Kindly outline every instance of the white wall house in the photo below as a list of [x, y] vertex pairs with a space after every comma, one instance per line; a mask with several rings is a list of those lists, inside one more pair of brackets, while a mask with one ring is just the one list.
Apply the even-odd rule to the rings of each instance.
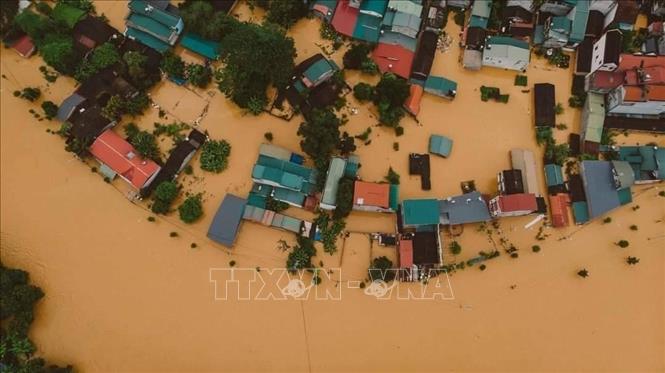
[[620, 30], [610, 30], [603, 35], [599, 40], [594, 43], [592, 55], [591, 68], [591, 73], [598, 71], [613, 71], [617, 69], [622, 47], [622, 35]]

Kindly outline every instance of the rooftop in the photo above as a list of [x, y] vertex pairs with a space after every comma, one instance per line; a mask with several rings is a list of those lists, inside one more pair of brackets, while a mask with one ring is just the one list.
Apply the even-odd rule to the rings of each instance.
[[384, 183], [374, 183], [356, 180], [354, 184], [354, 204], [362, 206], [374, 206], [387, 209], [390, 208], [390, 184]]
[[247, 201], [244, 199], [232, 194], [227, 194], [221, 204], [212, 220], [211, 224], [206, 235], [211, 239], [230, 248], [234, 244], [241, 222]]
[[619, 198], [612, 175], [612, 164], [608, 161], [582, 161], [580, 167], [584, 186], [585, 194], [587, 198], [588, 210], [590, 218], [595, 218], [604, 214], [620, 206]]
[[402, 201], [402, 208], [403, 224], [407, 226], [436, 225], [439, 224], [439, 202], [435, 199], [410, 199]]
[[444, 225], [448, 224], [452, 225], [483, 222], [491, 220], [487, 204], [479, 192], [475, 191], [465, 194], [446, 198], [439, 201], [440, 223]]

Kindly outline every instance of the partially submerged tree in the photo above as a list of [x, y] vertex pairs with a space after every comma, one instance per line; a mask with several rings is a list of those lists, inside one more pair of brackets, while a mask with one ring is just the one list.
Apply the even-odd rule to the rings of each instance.
[[202, 170], [206, 171], [218, 173], [226, 169], [228, 165], [228, 157], [231, 151], [231, 146], [226, 140], [212, 140], [204, 143], [202, 150], [200, 161], [200, 165]]
[[353, 207], [354, 179], [346, 177], [343, 177], [339, 182], [336, 199], [336, 207], [333, 213], [334, 219], [341, 219], [347, 217], [351, 211]]
[[295, 22], [307, 15], [309, 8], [307, 1], [295, 1], [273, 0], [269, 4], [266, 19], [269, 22], [277, 24], [287, 29], [291, 27]]
[[399, 185], [400, 183], [400, 175], [391, 167], [390, 166], [387, 175], [383, 178], [389, 183], [395, 185]]
[[186, 72], [189, 83], [195, 86], [201, 88], [206, 88], [211, 81], [212, 77], [212, 70], [208, 67], [203, 65], [197, 64], [189, 64], [186, 68]]
[[585, 278], [589, 276], [589, 271], [585, 269], [582, 269], [577, 272], [577, 275], [583, 278]]
[[56, 116], [58, 112], [58, 105], [57, 105], [51, 101], [46, 101], [42, 102], [41, 106], [44, 112], [45, 117], [49, 120], [50, 120]]
[[292, 249], [292, 250], [288, 255], [286, 265], [288, 271], [295, 272], [299, 270], [310, 269], [314, 267], [314, 266], [311, 262], [312, 257], [316, 255], [316, 249], [312, 240], [306, 237], [298, 236], [296, 245]]
[[393, 266], [392, 261], [385, 256], [381, 256], [373, 259], [370, 267], [368, 270], [368, 274], [371, 281], [382, 280], [386, 282], [394, 281], [395, 275], [395, 271], [391, 270]]
[[153, 196], [154, 201], [151, 207], [152, 211], [157, 214], [166, 214], [170, 211], [170, 207], [172, 203], [177, 197], [180, 191], [180, 189], [176, 183], [172, 181], [162, 181], [157, 187]]
[[326, 168], [330, 158], [339, 145], [340, 131], [339, 132], [340, 120], [330, 109], [314, 109], [305, 121], [300, 126], [297, 134], [303, 138], [300, 143], [302, 150], [313, 159], [318, 169]]
[[190, 224], [196, 221], [203, 215], [202, 196], [199, 194], [190, 196], [178, 207], [179, 215], [180, 219], [184, 222]]

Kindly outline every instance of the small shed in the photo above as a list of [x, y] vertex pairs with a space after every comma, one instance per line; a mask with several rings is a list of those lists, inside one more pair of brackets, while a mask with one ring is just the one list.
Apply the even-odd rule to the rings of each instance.
[[545, 175], [547, 186], [550, 187], [564, 184], [562, 169], [561, 166], [554, 164], [548, 164], [544, 166]]
[[586, 201], [578, 201], [572, 203], [572, 207], [574, 219], [576, 224], [583, 224], [589, 221], [588, 206]]
[[429, 142], [429, 153], [440, 155], [447, 158], [450, 154], [452, 149], [453, 141], [445, 136], [437, 135], [431, 135]]
[[441, 77], [434, 76], [430, 75], [426, 80], [424, 90], [425, 92], [449, 99], [454, 99], [456, 95], [457, 91], [457, 83], [448, 79]]
[[244, 212], [247, 201], [244, 199], [232, 194], [227, 194], [221, 204], [214, 217], [206, 235], [212, 240], [228, 247], [232, 247], [236, 238]]
[[31, 57], [35, 53], [36, 48], [32, 40], [28, 35], [24, 35], [15, 42], [12, 47], [19, 55], [25, 58]]
[[209, 59], [214, 60], [218, 58], [219, 54], [219, 43], [209, 40], [203, 38], [199, 36], [192, 33], [185, 33], [182, 37], [180, 43], [184, 48]]
[[556, 107], [555, 98], [555, 86], [549, 83], [540, 83], [534, 85], [534, 96], [535, 118], [535, 127], [555, 127], [555, 105]]

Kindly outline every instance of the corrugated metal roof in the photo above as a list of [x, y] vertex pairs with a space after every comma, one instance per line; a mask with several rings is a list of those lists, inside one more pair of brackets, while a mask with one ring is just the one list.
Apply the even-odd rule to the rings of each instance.
[[585, 109], [586, 119], [586, 125], [584, 135], [584, 140], [599, 143], [601, 142], [602, 135], [605, 116], [605, 108], [604, 95], [591, 92], [589, 92], [587, 96], [586, 108]]
[[346, 165], [346, 162], [343, 158], [335, 157], [331, 160], [328, 171], [321, 201], [321, 205], [322, 204], [330, 206], [335, 206], [336, 204], [337, 191], [340, 179], [343, 177]]
[[612, 166], [610, 162], [606, 161], [582, 161], [580, 167], [588, 205], [589, 215], [592, 218], [600, 216], [614, 209], [620, 205], [618, 195], [612, 175]]
[[241, 220], [243, 216], [246, 204], [246, 200], [232, 194], [227, 194], [222, 202], [215, 215], [207, 232], [207, 236], [211, 239], [230, 248], [234, 244], [240, 225]]

